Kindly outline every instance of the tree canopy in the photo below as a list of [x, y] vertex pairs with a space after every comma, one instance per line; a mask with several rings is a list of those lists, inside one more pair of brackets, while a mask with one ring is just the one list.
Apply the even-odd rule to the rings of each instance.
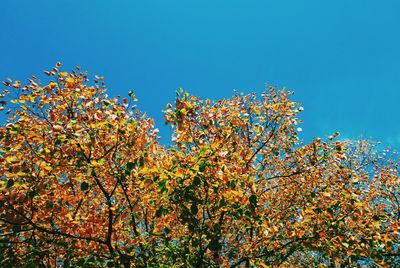
[[165, 111], [165, 120], [173, 130], [171, 145], [159, 144], [158, 130], [154, 126], [154, 121], [136, 108], [134, 92], [129, 92], [127, 99], [107, 97], [104, 79], [96, 76], [93, 83], [89, 82], [88, 74], [77, 68], [71, 72], [60, 71], [61, 64], [57, 64], [42, 81], [34, 76], [25, 86], [20, 81], [5, 81], [0, 109], [8, 118], [0, 129], [0, 266], [22, 265], [29, 267], [77, 266], [142, 267], [152, 266], [169, 267], [263, 267], [294, 264], [301, 266], [400, 266], [400, 247], [399, 236], [400, 202], [398, 163], [396, 159], [380, 153], [375, 143], [363, 140], [353, 141], [339, 140], [337, 132], [325, 139], [317, 138], [306, 144], [300, 142], [297, 131], [301, 106], [290, 99], [292, 92], [271, 87], [260, 94], [236, 94], [230, 98], [217, 101], [203, 100], [184, 91], [178, 91], [174, 105], [168, 104]]

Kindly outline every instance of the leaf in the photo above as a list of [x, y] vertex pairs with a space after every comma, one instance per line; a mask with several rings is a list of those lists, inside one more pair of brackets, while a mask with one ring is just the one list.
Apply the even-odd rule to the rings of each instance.
[[128, 162], [126, 165], [126, 167], [128, 171], [132, 171], [135, 165], [133, 162]]
[[252, 194], [249, 199], [251, 207], [255, 208], [257, 205], [258, 200], [258, 196], [254, 194]]
[[159, 191], [163, 192], [167, 192], [168, 190], [166, 186], [167, 182], [167, 181], [168, 180], [165, 179], [161, 180], [158, 184], [157, 189], [158, 187]]
[[144, 158], [142, 155], [139, 159], [139, 167], [143, 167], [144, 165]]
[[73, 78], [69, 77], [68, 77], [64, 80], [68, 83], [74, 83], [75, 81]]
[[16, 164], [20, 162], [20, 161], [17, 157], [11, 156], [10, 157], [6, 157], [6, 162], [12, 164]]
[[106, 162], [104, 158], [101, 159], [97, 161], [91, 161], [91, 165], [95, 167], [101, 166], [105, 164], [105, 162]]
[[54, 144], [55, 148], [56, 147], [62, 144], [62, 141], [60, 139], [56, 139], [55, 143]]
[[200, 172], [204, 172], [206, 167], [206, 163], [207, 162], [203, 161], [201, 162], [200, 162], [199, 166], [199, 170]]
[[200, 186], [201, 182], [201, 178], [197, 176], [196, 176], [193, 181], [193, 184], [196, 186]]
[[12, 134], [18, 134], [19, 130], [20, 130], [20, 126], [13, 126], [10, 132]]
[[198, 209], [197, 204], [193, 203], [192, 204], [190, 208], [192, 214], [195, 215], [198, 213]]
[[157, 218], [161, 217], [167, 210], [162, 206], [161, 206], [157, 208], [155, 215]]
[[86, 182], [82, 182], [80, 186], [82, 191], [87, 191], [89, 188], [89, 184]]
[[221, 246], [219, 242], [216, 240], [214, 239], [213, 238], [209, 244], [208, 248], [213, 251], [219, 250], [220, 246]]
[[14, 181], [11, 179], [10, 179], [7, 181], [6, 188], [10, 188], [14, 185]]
[[34, 198], [34, 197], [36, 194], [37, 193], [33, 190], [29, 190], [31, 191], [28, 191], [27, 196], [30, 198]]

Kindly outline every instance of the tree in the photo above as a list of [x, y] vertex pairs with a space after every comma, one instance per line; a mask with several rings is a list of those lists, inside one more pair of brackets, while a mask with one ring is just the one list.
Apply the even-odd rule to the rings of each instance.
[[235, 94], [231, 99], [217, 101], [203, 100], [182, 91], [178, 92], [174, 107], [168, 103], [164, 118], [173, 130], [172, 145], [166, 147], [159, 144], [154, 122], [131, 104], [136, 100], [132, 91], [128, 99], [108, 98], [102, 76], [96, 78], [91, 86], [86, 75], [79, 67], [70, 73], [58, 71], [62, 64], [57, 64], [43, 83], [34, 76], [25, 87], [18, 81], [3, 82], [9, 89], [3, 90], [2, 110], [8, 114], [7, 122], [0, 129], [0, 261], [1, 265], [48, 266], [109, 266], [142, 267], [147, 266], [242, 267], [296, 264], [304, 266], [317, 265], [333, 266], [338, 265], [398, 265], [400, 260], [399, 241], [400, 200], [398, 166], [394, 158], [380, 155], [374, 144], [366, 141], [337, 141], [338, 132], [324, 141], [318, 138], [308, 144], [300, 144], [296, 127], [301, 107], [289, 99], [291, 92], [271, 88], [260, 96]]

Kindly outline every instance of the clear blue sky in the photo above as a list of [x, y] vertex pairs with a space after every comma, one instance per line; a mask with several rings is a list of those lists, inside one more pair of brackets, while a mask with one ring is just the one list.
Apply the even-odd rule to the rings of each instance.
[[163, 125], [162, 112], [166, 103], [173, 101], [175, 90], [181, 86], [193, 94], [215, 99], [231, 96], [234, 89], [246, 92], [262, 90], [264, 83], [283, 86], [296, 92], [295, 100], [302, 102], [305, 109], [302, 115], [303, 138], [307, 141], [314, 136], [325, 136], [339, 130], [347, 138], [369, 137], [400, 149], [399, 103], [400, 94], [400, 0], [366, 0], [305, 1], [286, 0], [272, 1], [232, 0], [172, 1], [133, 0], [119, 1], [59, 0], [55, 1], [1, 0], [0, 5], [0, 78], [24, 79], [33, 74], [41, 75], [43, 70], [51, 68], [59, 59], [68, 70], [77, 64], [94, 74], [104, 75], [109, 89], [109, 95], [127, 95], [129, 90], [134, 89], [139, 99], [138, 107], [155, 119], [165, 137], [168, 133]]

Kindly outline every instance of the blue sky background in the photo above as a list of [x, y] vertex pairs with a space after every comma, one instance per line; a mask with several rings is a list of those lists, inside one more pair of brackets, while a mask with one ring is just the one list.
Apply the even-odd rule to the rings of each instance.
[[302, 137], [307, 141], [316, 136], [326, 136], [339, 130], [345, 138], [369, 137], [400, 149], [399, 105], [400, 91], [400, 0], [373, 0], [297, 1], [293, 0], [265, 1], [223, 1], [217, 0], [187, 1], [140, 1], [128, 0], [114, 1], [60, 0], [56, 1], [2, 0], [0, 4], [0, 78], [26, 79], [32, 74], [42, 75], [42, 70], [49, 69], [58, 61], [62, 61], [65, 68], [69, 70], [77, 64], [92, 74], [105, 75], [110, 96], [125, 95], [133, 88], [139, 99], [138, 107], [155, 118], [166, 143], [169, 133], [163, 125], [162, 112], [166, 103], [173, 101], [176, 88], [182, 87], [193, 94], [215, 99], [230, 97], [235, 89], [246, 92], [262, 91], [265, 84], [284, 86], [296, 92], [295, 100], [302, 102], [305, 109], [301, 116], [304, 121]]

